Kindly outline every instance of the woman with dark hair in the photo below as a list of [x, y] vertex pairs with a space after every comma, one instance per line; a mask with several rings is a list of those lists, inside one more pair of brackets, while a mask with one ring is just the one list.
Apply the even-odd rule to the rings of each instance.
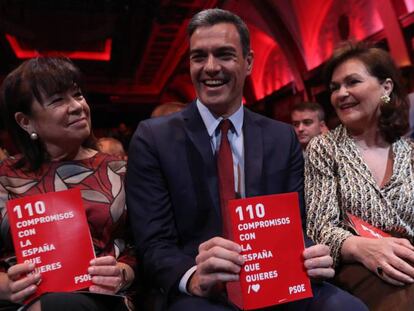
[[[81, 90], [81, 76], [77, 67], [67, 58], [40, 57], [26, 61], [7, 76], [2, 85], [0, 103], [6, 127], [21, 153], [14, 159], [6, 159], [0, 165], [0, 308], [18, 309], [22, 301], [35, 292], [41, 279], [41, 274], [34, 273], [35, 265], [27, 263], [16, 264], [5, 206], [6, 200], [42, 193], [64, 190], [77, 187], [81, 190], [82, 198], [96, 255], [88, 270], [92, 278], [93, 285], [89, 287], [89, 292], [101, 294], [118, 294], [128, 288], [135, 279], [133, 249], [127, 244], [125, 231], [126, 221], [125, 200], [123, 180], [126, 166], [124, 162], [114, 157], [97, 152], [95, 148], [95, 139], [91, 130], [90, 110]], [[121, 296], [84, 294], [76, 293], [47, 293], [28, 308], [31, 310], [127, 310], [126, 300]]]
[[[381, 49], [363, 44], [347, 43], [336, 51], [326, 65], [325, 74], [331, 93], [331, 102], [342, 124], [328, 134], [316, 138], [308, 145], [305, 172], [305, 189], [307, 205], [307, 233], [316, 242], [328, 245], [338, 270], [336, 282], [364, 301], [371, 310], [412, 310], [414, 303], [414, 245], [414, 195], [413, 144], [402, 136], [408, 129], [408, 103], [401, 83], [398, 69], [387, 52]], [[375, 238], [364, 237], [355, 228], [355, 221], [378, 237], [387, 232], [391, 237]]]

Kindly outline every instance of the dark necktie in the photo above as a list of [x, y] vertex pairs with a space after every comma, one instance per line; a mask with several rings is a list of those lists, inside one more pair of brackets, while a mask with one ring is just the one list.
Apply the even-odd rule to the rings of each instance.
[[230, 230], [229, 225], [230, 219], [230, 215], [229, 211], [227, 207], [228, 203], [228, 200], [235, 198], [235, 185], [234, 181], [233, 160], [232, 153], [230, 145], [228, 138], [228, 132], [231, 126], [231, 122], [227, 119], [222, 120], [219, 126], [221, 131], [221, 139], [219, 148], [217, 156], [217, 162], [218, 178], [220, 198], [221, 211], [223, 227], [223, 236], [226, 238], [230, 238]]

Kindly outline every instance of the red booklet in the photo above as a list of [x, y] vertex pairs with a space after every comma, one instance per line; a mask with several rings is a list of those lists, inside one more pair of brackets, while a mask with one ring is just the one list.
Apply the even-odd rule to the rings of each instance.
[[31, 196], [10, 200], [6, 204], [15, 251], [18, 263], [31, 262], [35, 263], [35, 270], [41, 273], [41, 281], [35, 294], [28, 298], [28, 302], [46, 292], [63, 292], [72, 291], [89, 287], [92, 283], [91, 278], [87, 271], [90, 262], [95, 256], [85, 212], [82, 202], [80, 190], [75, 188], [68, 190]]
[[350, 223], [350, 225], [358, 235], [362, 237], [375, 238], [391, 237], [391, 235], [373, 226], [359, 218], [349, 213], [347, 213], [348, 218]]
[[242, 254], [246, 260], [241, 272], [239, 282], [232, 282], [227, 284], [229, 300], [243, 310], [262, 308], [305, 298], [312, 297], [311, 283], [304, 266], [304, 260], [302, 254], [304, 250], [304, 241], [297, 193], [282, 194], [254, 197], [229, 201], [229, 209], [231, 216], [232, 239], [242, 246]]

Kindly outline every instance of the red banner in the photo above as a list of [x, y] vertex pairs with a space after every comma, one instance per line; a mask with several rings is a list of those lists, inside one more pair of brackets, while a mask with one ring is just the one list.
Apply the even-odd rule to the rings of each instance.
[[230, 301], [243, 310], [257, 309], [310, 297], [312, 297], [312, 291], [310, 281], [305, 269], [303, 256], [304, 244], [298, 198], [298, 193], [283, 194], [255, 197], [229, 201], [229, 208], [231, 216], [232, 239], [242, 246], [242, 254], [245, 259], [245, 263], [240, 274], [240, 281], [226, 284]]
[[17, 263], [30, 262], [35, 263], [35, 271], [41, 273], [42, 280], [35, 294], [29, 298], [26, 302], [46, 292], [61, 292], [72, 291], [89, 287], [92, 283], [91, 278], [87, 271], [90, 262], [95, 256], [88, 225], [79, 189], [71, 189], [64, 191], [35, 195], [8, 201], [6, 205], [17, 259]]

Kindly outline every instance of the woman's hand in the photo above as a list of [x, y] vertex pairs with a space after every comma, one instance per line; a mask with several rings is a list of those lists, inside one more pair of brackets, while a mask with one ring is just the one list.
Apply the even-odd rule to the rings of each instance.
[[7, 274], [2, 274], [1, 279], [2, 286], [1, 284], [2, 291], [1, 296], [5, 299], [16, 303], [20, 303], [29, 296], [35, 293], [37, 289], [37, 285], [41, 282], [41, 275], [38, 273], [33, 273], [35, 266], [33, 263], [23, 263], [21, 264], [17, 264], [13, 266], [8, 269]]
[[397, 286], [401, 286], [414, 283], [414, 246], [408, 240], [399, 238], [388, 238], [374, 239], [354, 236], [345, 240], [341, 252], [345, 261], [354, 260], [362, 263], [368, 269], [376, 274], [385, 281]]
[[93, 285], [89, 287], [90, 292], [100, 293], [107, 294], [116, 294], [121, 288], [125, 288], [134, 278], [132, 268], [126, 264], [115, 261], [117, 260], [112, 256], [105, 256], [91, 260], [90, 265], [88, 272], [92, 278]]

